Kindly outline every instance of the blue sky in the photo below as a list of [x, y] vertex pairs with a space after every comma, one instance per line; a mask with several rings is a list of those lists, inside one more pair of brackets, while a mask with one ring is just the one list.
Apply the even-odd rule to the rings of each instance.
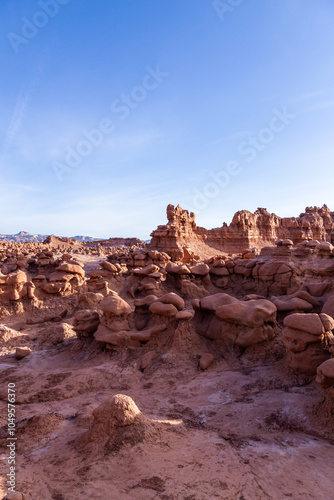
[[334, 4], [332, 0], [156, 0], [14, 0], [2, 0], [1, 7], [0, 55], [2, 72], [0, 80], [0, 204], [1, 216], [0, 233], [14, 233], [24, 230], [34, 233], [67, 235], [84, 234], [98, 237], [135, 236], [146, 239], [154, 228], [166, 220], [165, 210], [168, 203], [179, 204], [184, 208], [195, 211], [197, 224], [208, 228], [221, 226], [224, 221], [229, 223], [236, 210], [264, 207], [281, 216], [297, 216], [308, 205], [327, 205], [332, 209], [334, 141]]

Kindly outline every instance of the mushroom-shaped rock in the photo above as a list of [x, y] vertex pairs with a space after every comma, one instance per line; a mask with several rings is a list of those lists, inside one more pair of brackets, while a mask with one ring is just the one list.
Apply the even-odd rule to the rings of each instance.
[[135, 307], [147, 307], [147, 308], [153, 303], [159, 300], [157, 296], [153, 295], [149, 295], [143, 298], [135, 299], [134, 303]]
[[226, 277], [230, 275], [230, 274], [227, 268], [225, 267], [211, 267], [210, 270], [210, 274], [212, 274], [219, 277]]
[[270, 301], [263, 299], [258, 300], [240, 301], [220, 306], [216, 310], [216, 315], [221, 319], [230, 322], [246, 325], [252, 327], [262, 326], [266, 322], [275, 321], [277, 309], [275, 305]]
[[159, 267], [153, 264], [150, 264], [140, 269], [134, 269], [133, 272], [135, 275], [142, 276], [148, 276], [153, 273], [155, 273], [159, 271]]
[[205, 276], [210, 273], [210, 269], [208, 265], [203, 263], [204, 264], [197, 264], [190, 267], [191, 274], [192, 274], [195, 276]]
[[19, 300], [27, 296], [28, 292], [27, 281], [28, 281], [27, 276], [23, 271], [18, 271], [7, 276], [7, 284], [9, 287], [9, 299], [14, 301]]
[[[198, 333], [203, 336], [212, 340], [222, 340], [228, 344], [237, 345], [242, 348], [246, 348], [258, 343], [273, 339], [274, 331], [272, 323], [275, 323], [276, 317], [276, 307], [272, 302], [264, 299], [241, 301], [226, 294], [217, 294], [201, 300], [201, 310], [197, 312], [197, 321], [195, 322]], [[207, 299], [215, 299], [211, 301]]]
[[104, 298], [100, 303], [100, 307], [103, 312], [101, 319], [101, 324], [108, 328], [114, 332], [118, 332], [124, 330], [129, 330], [128, 317], [132, 311], [130, 305], [115, 292], [111, 292], [111, 294]]
[[315, 375], [318, 366], [329, 358], [330, 354], [328, 346], [330, 341], [333, 336], [331, 332], [327, 327], [331, 327], [332, 323], [330, 319], [324, 315], [312, 314], [300, 314], [296, 313], [286, 317], [284, 320], [283, 336], [285, 345], [288, 351], [290, 368], [297, 374], [301, 374], [309, 376]]
[[176, 319], [179, 320], [189, 320], [193, 318], [193, 312], [189, 310], [181, 310], [183, 311], [179, 311], [176, 315]]
[[215, 312], [218, 307], [221, 306], [235, 303], [240, 302], [235, 298], [225, 293], [219, 293], [209, 296], [205, 297], [200, 300], [200, 306], [203, 311], [214, 312]]
[[152, 314], [156, 314], [162, 316], [171, 317], [175, 316], [178, 312], [178, 310], [173, 304], [169, 303], [170, 304], [165, 304], [159, 301], [152, 303], [149, 308], [149, 310]]
[[74, 275], [64, 271], [55, 271], [48, 276], [48, 281], [51, 282], [62, 282], [71, 281]]
[[99, 315], [96, 310], [88, 309], [84, 309], [76, 312], [74, 317], [73, 326], [76, 333], [79, 338], [89, 336], [94, 333], [97, 329], [100, 323]]
[[309, 333], [313, 335], [320, 335], [325, 333], [324, 326], [318, 314], [307, 314], [295, 313], [297, 314], [292, 314], [288, 316], [284, 319], [284, 326], [294, 329], [303, 331]]
[[106, 277], [104, 278], [110, 277], [110, 271], [105, 269], [93, 269], [95, 270], [88, 271], [87, 274], [90, 278], [95, 278]]
[[178, 310], [182, 310], [184, 307], [184, 301], [180, 296], [173, 292], [171, 292], [159, 297], [159, 301], [163, 303], [164, 304], [173, 304]]
[[119, 269], [113, 264], [109, 262], [105, 261], [100, 264], [102, 268], [110, 272], [115, 274], [119, 272]]
[[332, 358], [325, 361], [320, 365], [318, 366], [317, 371], [316, 381], [321, 387], [325, 389], [330, 387], [334, 385], [334, 358]]
[[124, 314], [130, 314], [132, 311], [130, 305], [115, 292], [113, 292], [101, 301], [100, 306], [101, 310], [106, 313], [106, 312], [117, 316]]
[[166, 267], [166, 272], [170, 274], [181, 275], [189, 274], [191, 273], [189, 268], [185, 265], [184, 264], [180, 265], [173, 264], [172, 262], [168, 262], [167, 266]]
[[65, 271], [65, 272], [73, 274], [77, 274], [83, 277], [85, 276], [85, 272], [81, 266], [77, 263], [73, 264], [74, 263], [65, 262], [67, 263], [62, 264], [56, 268], [56, 271]]
[[10, 285], [24, 284], [25, 283], [28, 281], [27, 276], [23, 271], [18, 271], [14, 273], [9, 274], [7, 278], [7, 284]]

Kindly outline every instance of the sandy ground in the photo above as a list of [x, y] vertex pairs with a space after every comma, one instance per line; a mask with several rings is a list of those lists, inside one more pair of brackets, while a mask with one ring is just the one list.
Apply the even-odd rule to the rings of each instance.
[[[242, 500], [269, 499], [332, 499], [334, 490], [334, 446], [325, 428], [318, 428], [313, 407], [323, 399], [321, 389], [314, 383], [303, 385], [285, 375], [283, 362], [266, 362], [252, 366], [250, 361], [238, 361], [231, 366], [221, 357], [205, 372], [198, 371], [196, 352], [177, 354], [172, 350], [158, 358], [145, 374], [137, 369], [135, 352], [117, 353], [101, 352], [92, 344], [80, 344], [75, 340], [69, 340], [59, 349], [37, 351], [19, 362], [12, 356], [2, 356], [0, 366], [3, 391], [9, 381], [16, 383], [18, 453], [17, 490], [23, 492], [28, 500], [143, 499], [179, 500], [234, 499]], [[158, 436], [135, 444], [127, 443], [116, 452], [108, 452], [103, 448], [93, 455], [76, 447], [76, 439], [90, 427], [92, 410], [118, 393], [130, 395], [144, 414], [164, 422]], [[0, 467], [2, 478], [7, 472], [6, 450], [2, 448]], [[1, 400], [1, 423], [5, 425], [7, 402]], [[5, 428], [1, 429], [2, 444], [5, 444]], [[1, 493], [7, 492], [3, 481]]]

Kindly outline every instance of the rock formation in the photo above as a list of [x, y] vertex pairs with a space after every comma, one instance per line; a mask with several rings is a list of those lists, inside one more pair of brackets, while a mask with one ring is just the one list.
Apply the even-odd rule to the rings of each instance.
[[149, 246], [154, 249], [163, 250], [170, 254], [173, 260], [181, 260], [185, 262], [193, 244], [200, 241], [211, 247], [224, 252], [233, 253], [238, 253], [254, 247], [260, 249], [266, 246], [273, 246], [276, 240], [291, 240], [294, 245], [301, 243], [305, 240], [318, 240], [318, 242], [334, 243], [334, 215], [325, 204], [322, 208], [312, 207], [307, 207], [304, 212], [298, 217], [281, 218], [274, 214], [270, 213], [264, 208], [258, 208], [254, 214], [246, 210], [239, 211], [234, 216], [230, 225], [224, 223], [222, 227], [208, 230], [197, 226], [195, 222], [195, 215], [183, 209], [179, 206], [168, 205], [167, 210], [168, 224], [159, 226], [151, 235], [152, 239]]
[[297, 313], [286, 316], [284, 320], [284, 328], [282, 332], [285, 344], [290, 356], [290, 368], [297, 374], [313, 376], [315, 375], [319, 366], [330, 357], [329, 347], [331, 338], [333, 338], [334, 320], [329, 316], [325, 314], [305, 314]]

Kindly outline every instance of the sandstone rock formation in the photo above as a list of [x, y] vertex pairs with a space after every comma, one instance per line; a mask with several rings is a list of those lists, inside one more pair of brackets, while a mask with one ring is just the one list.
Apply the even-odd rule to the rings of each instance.
[[224, 293], [220, 293], [201, 299], [198, 304], [194, 304], [196, 312], [195, 318], [197, 326], [197, 330], [199, 334], [212, 340], [222, 341], [233, 346], [244, 348], [272, 339], [274, 336], [274, 331], [273, 327], [276, 319], [276, 306], [271, 302], [267, 300], [258, 300], [240, 301]]
[[[322, 208], [312, 207], [307, 207], [299, 217], [281, 218], [274, 214], [269, 213], [265, 208], [258, 208], [254, 214], [246, 210], [239, 211], [234, 216], [230, 225], [224, 223], [222, 227], [208, 230], [196, 225], [194, 213], [190, 213], [179, 206], [168, 205], [167, 210], [168, 225], [161, 225], [151, 234], [152, 238], [149, 247], [165, 251], [170, 254], [173, 260], [186, 262], [194, 259], [195, 255], [190, 248], [200, 242], [224, 252], [238, 253], [255, 247], [260, 249], [266, 246], [273, 246], [277, 240], [282, 247], [300, 244], [304, 241], [318, 240], [317, 244], [323, 242], [334, 243], [334, 215], [325, 204]], [[318, 248], [326, 252], [328, 248], [327, 246]]]

